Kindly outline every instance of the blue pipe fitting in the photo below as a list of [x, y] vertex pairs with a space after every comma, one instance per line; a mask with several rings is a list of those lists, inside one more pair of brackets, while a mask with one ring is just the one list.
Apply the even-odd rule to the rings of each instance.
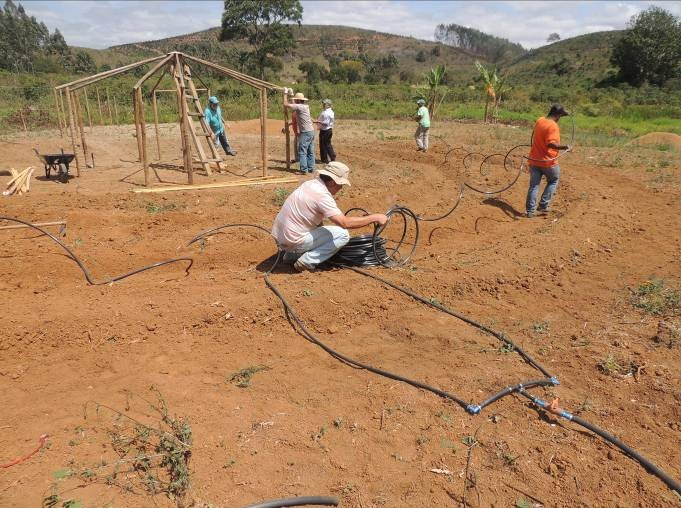
[[553, 376], [550, 379], [551, 382], [554, 386], [559, 385], [560, 385], [560, 382], [557, 377]]
[[481, 409], [482, 409], [480, 405], [469, 404], [466, 407], [467, 412], [472, 415], [476, 415], [480, 413]]

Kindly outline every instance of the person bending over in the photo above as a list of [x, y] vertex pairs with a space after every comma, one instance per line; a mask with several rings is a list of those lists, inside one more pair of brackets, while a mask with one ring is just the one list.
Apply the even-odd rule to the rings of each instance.
[[[341, 212], [336, 203], [334, 197], [345, 185], [349, 186], [349, 167], [335, 160], [315, 171], [315, 178], [305, 182], [289, 195], [275, 219], [271, 233], [280, 249], [284, 251], [284, 261], [289, 263], [295, 260], [294, 267], [297, 271], [313, 270], [321, 263], [332, 257], [338, 250], [348, 243], [350, 236], [347, 230], [359, 228], [375, 223], [383, 226], [389, 218], [383, 214], [372, 214], [361, 217], [348, 217]], [[335, 225], [325, 226], [321, 225], [326, 218]]]

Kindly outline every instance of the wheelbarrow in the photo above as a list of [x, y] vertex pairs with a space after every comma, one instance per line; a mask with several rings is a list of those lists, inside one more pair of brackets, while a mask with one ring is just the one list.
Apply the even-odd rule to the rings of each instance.
[[68, 183], [69, 166], [75, 157], [75, 155], [63, 152], [59, 154], [40, 154], [35, 148], [34, 151], [39, 159], [44, 163], [45, 175], [49, 180], [52, 170], [56, 173], [60, 181], [64, 183]]

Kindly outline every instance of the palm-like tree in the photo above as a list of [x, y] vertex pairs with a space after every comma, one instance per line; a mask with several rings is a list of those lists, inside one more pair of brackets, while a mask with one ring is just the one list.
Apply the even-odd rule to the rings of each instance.
[[446, 75], [446, 67], [443, 65], [437, 65], [424, 75], [426, 83], [418, 88], [414, 97], [415, 100], [420, 99], [425, 100], [431, 117], [434, 117], [437, 110], [444, 100], [450, 89], [444, 83]]
[[484, 115], [484, 121], [486, 124], [489, 118], [488, 112], [490, 99], [492, 100], [492, 120], [496, 122], [499, 107], [503, 94], [508, 92], [511, 88], [506, 82], [506, 77], [500, 77], [495, 66], [491, 71], [486, 68], [477, 60], [475, 65], [483, 81], [486, 93], [486, 97]]

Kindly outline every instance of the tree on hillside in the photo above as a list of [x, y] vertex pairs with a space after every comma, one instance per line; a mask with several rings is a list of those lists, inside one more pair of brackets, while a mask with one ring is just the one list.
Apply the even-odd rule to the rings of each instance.
[[265, 78], [265, 69], [270, 68], [281, 68], [281, 62], [275, 57], [284, 55], [297, 45], [290, 25], [284, 22], [301, 23], [303, 9], [299, 0], [225, 0], [222, 18], [222, 30], [220, 36], [221, 41], [241, 39], [246, 39], [253, 49], [249, 56], [251, 66], [261, 78]]
[[506, 39], [493, 36], [475, 29], [455, 24], [446, 25], [441, 24], [436, 27], [435, 34], [435, 40], [451, 46], [457, 47], [478, 55], [492, 62], [497, 62], [503, 58], [521, 56], [527, 52], [520, 44], [513, 43]]
[[562, 40], [559, 34], [554, 32], [555, 33], [551, 33], [548, 37], [546, 42], [551, 43]]
[[616, 44], [612, 52], [611, 62], [620, 68], [620, 78], [635, 86], [639, 86], [646, 81], [657, 85], [661, 85], [670, 78], [681, 75], [681, 20], [666, 10], [653, 6], [632, 17], [629, 22], [629, 27], [625, 34]]
[[306, 75], [306, 81], [310, 84], [314, 84], [326, 79], [328, 79], [328, 72], [325, 67], [313, 61], [304, 61], [299, 64], [298, 69]]

